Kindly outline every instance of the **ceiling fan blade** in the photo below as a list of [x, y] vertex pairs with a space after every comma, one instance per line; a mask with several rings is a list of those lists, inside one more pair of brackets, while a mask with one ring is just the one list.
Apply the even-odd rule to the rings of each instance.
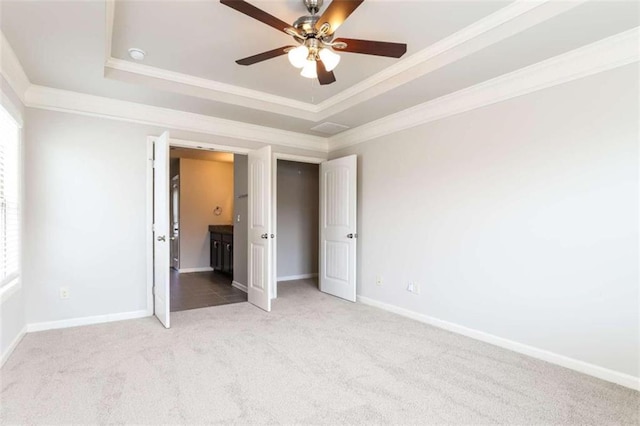
[[333, 71], [327, 71], [324, 63], [319, 59], [316, 63], [316, 69], [319, 82], [322, 85], [327, 85], [332, 83], [336, 81], [335, 75], [334, 75]]
[[364, 0], [334, 0], [327, 8], [316, 23], [316, 29], [318, 29], [325, 23], [330, 23], [330, 28], [325, 35], [332, 35], [337, 29]]
[[279, 48], [268, 51], [238, 60], [236, 62], [237, 64], [242, 65], [251, 65], [263, 61], [277, 57], [283, 55], [287, 53], [287, 49], [295, 47], [293, 46], [284, 46]]
[[407, 45], [402, 43], [395, 43], [375, 41], [344, 38], [339, 38], [333, 41], [335, 42], [343, 42], [347, 44], [346, 48], [336, 49], [336, 51], [365, 54], [389, 57], [399, 58], [405, 54], [407, 49]]
[[283, 31], [292, 26], [243, 0], [220, 0], [221, 3], [272, 27], [280, 31]]

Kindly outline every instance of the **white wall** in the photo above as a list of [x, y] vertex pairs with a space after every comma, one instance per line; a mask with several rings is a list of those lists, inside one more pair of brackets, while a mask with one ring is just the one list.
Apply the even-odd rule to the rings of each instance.
[[[184, 158], [180, 158], [180, 249], [180, 270], [189, 269], [201, 269], [210, 267], [210, 242], [209, 225], [232, 225], [233, 205], [233, 164], [228, 162], [209, 161]], [[214, 211], [218, 205], [221, 209], [221, 215], [215, 215]]]
[[[136, 313], [147, 309], [146, 264], [146, 170], [147, 164], [146, 141], [147, 135], [159, 135], [165, 129], [105, 119], [29, 108], [27, 113], [26, 144], [26, 174], [24, 288], [26, 293], [27, 319], [28, 324], [124, 313]], [[262, 147], [260, 143], [172, 130], [173, 138], [252, 148]], [[278, 147], [276, 151], [300, 155], [323, 155], [316, 152]], [[70, 287], [70, 299], [59, 299], [60, 286]]]
[[[233, 261], [234, 265], [233, 280], [238, 283], [246, 286], [248, 281], [248, 262], [247, 258], [248, 246], [248, 224], [247, 220], [248, 210], [248, 157], [245, 155], [234, 155], [234, 237], [234, 246]], [[240, 219], [238, 222], [238, 215]]]
[[[358, 295], [634, 376], [639, 376], [638, 203], [638, 65], [634, 64], [404, 131], [331, 154], [333, 158], [354, 153], [359, 155], [359, 246]], [[404, 290], [410, 280], [420, 284], [422, 293], [417, 296]], [[376, 286], [376, 275], [383, 276], [383, 286]]]
[[[146, 306], [146, 157], [146, 132], [144, 127], [75, 115], [29, 109], [26, 148], [26, 201], [25, 280], [27, 295], [27, 321], [31, 323], [145, 310]], [[59, 297], [59, 287], [69, 287], [70, 298], [63, 300]]]
[[[4, 363], [21, 338], [24, 334], [26, 323], [24, 289], [24, 281], [22, 278], [19, 283], [10, 287], [6, 287], [0, 290], [0, 366]], [[18, 122], [24, 124], [24, 106], [9, 86], [7, 82], [0, 75], [0, 103], [5, 110]]]
[[316, 274], [318, 270], [318, 238], [319, 230], [318, 225], [319, 203], [319, 166], [315, 164], [309, 164], [278, 160], [277, 166], [277, 279], [285, 279], [302, 275]]

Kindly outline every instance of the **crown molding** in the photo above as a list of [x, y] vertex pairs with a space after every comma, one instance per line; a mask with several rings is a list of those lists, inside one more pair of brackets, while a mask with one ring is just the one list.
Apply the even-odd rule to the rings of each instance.
[[54, 110], [196, 132], [322, 152], [331, 152], [440, 119], [574, 80], [635, 62], [640, 60], [639, 50], [640, 28], [635, 28], [594, 43], [479, 84], [399, 112], [328, 138], [309, 135], [192, 113], [33, 85], [29, 86], [23, 98], [26, 106]]
[[115, 0], [105, 0], [105, 15], [106, 19], [105, 26], [106, 30], [105, 39], [105, 53], [104, 51], [105, 63], [111, 56], [113, 36], [113, 30], [115, 15]]
[[193, 113], [158, 107], [136, 103], [35, 85], [30, 85], [25, 94], [25, 104], [29, 107], [66, 112], [156, 126], [163, 128], [175, 129], [257, 142], [279, 146], [284, 146], [320, 152], [328, 152], [328, 142], [326, 138], [267, 127], [224, 119]]
[[318, 104], [321, 113], [318, 119], [322, 120], [396, 88], [483, 49], [565, 12], [584, 2], [585, 0], [556, 1], [552, 0], [517, 0], [511, 4], [410, 56], [332, 97]]
[[111, 57], [112, 49], [113, 35], [113, 31], [115, 19], [115, 0], [105, 0], [105, 38], [104, 61], [105, 65]]
[[306, 120], [315, 120], [316, 107], [311, 104], [254, 90], [163, 69], [129, 61], [110, 57], [105, 62], [105, 76], [125, 81], [152, 85], [170, 91], [202, 98], [289, 116]]
[[318, 104], [313, 104], [186, 74], [166, 70], [111, 57], [111, 45], [113, 32], [115, 0], [106, 0], [107, 51], [105, 57], [105, 76], [138, 84], [147, 84], [160, 89], [302, 119], [317, 122], [324, 120], [338, 113], [399, 87], [404, 84], [449, 64], [560, 14], [584, 2], [585, 0], [558, 1], [554, 0], [518, 0], [422, 50], [397, 62], [393, 65]]
[[493, 79], [388, 116], [328, 138], [321, 137], [203, 115], [40, 86], [31, 85], [15, 54], [4, 35], [0, 32], [0, 43], [1, 53], [0, 71], [22, 102], [29, 107], [68, 112], [214, 135], [322, 152], [330, 152], [453, 115], [584, 77], [638, 61], [640, 56], [638, 47], [640, 36], [640, 28], [634, 28], [583, 47]]
[[333, 136], [329, 140], [329, 152], [355, 145], [453, 115], [561, 84], [632, 63], [640, 60], [639, 42], [640, 38], [640, 28], [635, 28], [504, 75], [416, 106]]
[[133, 83], [145, 84], [173, 92], [274, 113], [307, 120], [314, 120], [318, 108], [313, 104], [242, 87], [159, 68], [112, 57], [113, 30], [115, 13], [115, 0], [105, 0], [105, 26], [106, 30], [104, 72], [105, 77], [118, 79]]
[[0, 72], [10, 86], [23, 104], [25, 103], [25, 94], [30, 84], [30, 82], [11, 46], [1, 31], [0, 32]]

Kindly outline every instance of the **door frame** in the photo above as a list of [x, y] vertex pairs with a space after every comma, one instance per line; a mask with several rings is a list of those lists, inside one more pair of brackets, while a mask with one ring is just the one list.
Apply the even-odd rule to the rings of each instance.
[[[146, 311], [148, 316], [154, 316], [153, 284], [154, 266], [153, 255], [154, 257], [153, 244], [153, 155], [154, 157], [153, 145], [158, 136], [147, 136], [146, 194], [146, 263], [147, 305]], [[196, 149], [246, 155], [254, 149], [241, 147], [204, 142], [199, 142], [170, 138], [169, 141], [169, 147], [178, 147]]]
[[[147, 136], [147, 165], [146, 176], [147, 180], [146, 191], [146, 229], [147, 243], [146, 247], [147, 297], [147, 314], [152, 317], [154, 311], [153, 290], [153, 174], [153, 144], [158, 136]], [[283, 160], [304, 163], [319, 164], [328, 160], [328, 158], [290, 154], [275, 152], [272, 155], [272, 210], [273, 232], [276, 236], [273, 241], [272, 272], [273, 282], [271, 299], [277, 298], [277, 215], [277, 160]], [[170, 138], [169, 146], [231, 153], [245, 155], [254, 149], [235, 146]]]
[[277, 221], [277, 166], [278, 160], [282, 160], [302, 163], [319, 164], [328, 160], [326, 158], [278, 153], [274, 153], [272, 156], [272, 208], [273, 233], [277, 236], [273, 240], [272, 271], [273, 282], [271, 298], [273, 299], [277, 298], [277, 289], [278, 285], [277, 276], [277, 246], [278, 242]]
[[[179, 174], [170, 178], [170, 188], [171, 192], [170, 209], [170, 235], [171, 233], [170, 242], [170, 256], [171, 254], [170, 262], [171, 266], [174, 270], [179, 271], [180, 267], [180, 216], [180, 191]], [[178, 224], [177, 259], [173, 258], [176, 253], [174, 249], [174, 242], [173, 238], [175, 219], [173, 209], [178, 209]], [[174, 185], [178, 186], [177, 192], [178, 204], [176, 207], [173, 198], [175, 188]], [[177, 267], [173, 267], [174, 260], [177, 260]], [[171, 165], [170, 168], [171, 171]]]

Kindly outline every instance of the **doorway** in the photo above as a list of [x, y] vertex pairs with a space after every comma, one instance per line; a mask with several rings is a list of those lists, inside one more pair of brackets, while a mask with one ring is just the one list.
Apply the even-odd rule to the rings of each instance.
[[[170, 183], [171, 263], [169, 295], [171, 313], [172, 312], [244, 302], [248, 299], [246, 292], [231, 285], [234, 279], [233, 254], [247, 247], [242, 245], [234, 246], [234, 232], [247, 223], [241, 220], [234, 224], [234, 217], [240, 218], [245, 216], [235, 212], [236, 189], [235, 174], [246, 174], [246, 156], [223, 152], [170, 146]], [[244, 161], [236, 161], [237, 157], [244, 157]]]
[[[318, 172], [313, 171], [309, 176], [318, 176], [317, 182], [318, 196], [311, 190], [312, 197], [318, 200], [317, 209], [317, 233], [307, 233], [307, 238], [311, 239], [317, 234], [317, 285], [320, 291], [354, 302], [356, 301], [356, 271], [357, 267], [356, 256], [358, 235], [357, 230], [357, 156], [353, 155], [331, 160], [281, 154], [275, 154], [273, 158], [273, 196], [272, 205], [274, 221], [274, 230], [279, 230], [281, 226], [289, 226], [287, 221], [280, 219], [278, 211], [279, 174], [278, 169], [282, 160], [293, 162], [292, 164], [281, 163], [296, 173], [302, 175], [302, 167], [308, 163], [318, 165]], [[274, 240], [272, 298], [278, 298], [278, 276], [285, 278], [289, 277], [278, 273], [279, 264], [278, 259], [281, 255], [278, 245], [281, 236], [278, 231], [278, 238]], [[304, 189], [305, 185], [298, 182], [282, 187], [286, 191], [299, 184]], [[314, 273], [308, 273], [299, 277], [314, 278]]]
[[[274, 205], [276, 230], [277, 229], [274, 296], [277, 297], [277, 286], [284, 282], [291, 282], [285, 287], [290, 288], [296, 285], [312, 285], [318, 288], [319, 240], [319, 164], [314, 162], [304, 162], [281, 159], [276, 159], [276, 169], [274, 173], [275, 201]], [[298, 282], [305, 279], [306, 283]]]
[[[278, 160], [320, 164], [319, 241], [319, 287], [321, 291], [355, 302], [356, 240], [356, 182], [357, 160], [355, 155], [332, 160], [277, 153], [273, 154], [270, 145], [254, 150], [242, 148], [170, 139], [169, 132], [164, 132], [160, 137], [148, 137], [147, 146], [148, 157], [147, 182], [148, 254], [147, 258], [148, 308], [166, 328], [170, 328], [170, 277], [171, 273], [170, 240], [171, 233], [170, 212], [170, 146], [210, 151], [228, 152], [247, 156], [247, 166], [245, 172], [237, 174], [238, 179], [245, 179], [246, 192], [237, 196], [238, 200], [247, 198], [247, 209], [244, 217], [234, 215], [235, 222], [241, 222], [244, 218], [246, 225], [239, 229], [246, 229], [246, 265], [238, 269], [236, 261], [240, 256], [234, 256], [234, 270], [246, 271], [246, 285], [232, 281], [232, 286], [247, 291], [247, 301], [270, 313], [272, 299], [277, 296], [276, 283], [277, 259], [275, 234], [277, 226], [276, 222], [277, 166]], [[185, 238], [184, 212], [180, 210], [178, 214], [180, 223], [179, 228], [180, 242]], [[234, 231], [234, 246], [239, 244]], [[180, 260], [179, 269], [184, 269], [185, 265]]]

